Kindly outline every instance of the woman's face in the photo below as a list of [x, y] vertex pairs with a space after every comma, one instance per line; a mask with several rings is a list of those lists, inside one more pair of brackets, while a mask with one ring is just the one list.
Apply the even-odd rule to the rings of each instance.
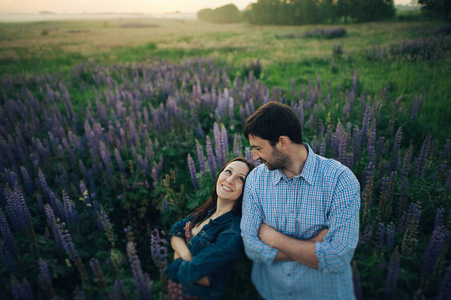
[[232, 201], [236, 201], [241, 195], [243, 191], [246, 176], [249, 172], [249, 168], [244, 162], [238, 161], [234, 161], [226, 166], [224, 170], [220, 174], [216, 184], [216, 188], [218, 199]]

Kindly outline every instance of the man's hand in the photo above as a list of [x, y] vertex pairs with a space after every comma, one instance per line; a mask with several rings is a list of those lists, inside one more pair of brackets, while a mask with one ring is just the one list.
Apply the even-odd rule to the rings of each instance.
[[318, 267], [318, 260], [315, 253], [315, 242], [324, 242], [324, 238], [328, 231], [327, 228], [322, 230], [313, 238], [307, 241], [299, 240], [289, 237], [279, 232], [275, 229], [264, 223], [262, 223], [259, 229], [259, 237], [262, 242], [278, 250], [279, 250], [274, 262], [279, 262], [293, 260], [310, 267], [317, 269]]
[[326, 228], [322, 230], [318, 233], [318, 235], [309, 240], [311, 241], [316, 242], [323, 242], [324, 240], [325, 235], [328, 233], [329, 229], [327, 228]]
[[273, 243], [277, 237], [280, 233], [273, 228], [268, 225], [264, 223], [262, 223], [259, 229], [259, 233], [258, 234], [260, 239], [263, 243], [267, 244], [272, 247], [274, 247], [273, 244]]

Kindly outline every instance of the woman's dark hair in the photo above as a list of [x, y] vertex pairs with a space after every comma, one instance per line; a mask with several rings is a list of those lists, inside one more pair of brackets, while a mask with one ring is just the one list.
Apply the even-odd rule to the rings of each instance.
[[262, 106], [249, 117], [246, 121], [243, 128], [243, 133], [248, 140], [250, 135], [255, 136], [265, 140], [268, 140], [271, 146], [275, 146], [279, 140], [280, 135], [289, 137], [292, 142], [296, 144], [302, 144], [302, 130], [299, 117], [290, 106], [273, 101], [272, 101]]
[[[246, 159], [241, 157], [237, 157], [226, 163], [216, 177], [214, 184], [214, 189], [210, 198], [200, 207], [195, 210], [195, 211], [191, 214], [195, 216], [194, 221], [192, 221], [192, 227], [194, 227], [198, 224], [202, 222], [207, 216], [208, 212], [216, 206], [218, 197], [217, 193], [216, 186], [219, 176], [230, 163], [238, 161], [246, 164], [249, 168], [249, 172], [253, 170], [254, 166], [254, 163]], [[243, 192], [240, 196], [236, 201], [232, 209], [232, 214], [241, 216]]]

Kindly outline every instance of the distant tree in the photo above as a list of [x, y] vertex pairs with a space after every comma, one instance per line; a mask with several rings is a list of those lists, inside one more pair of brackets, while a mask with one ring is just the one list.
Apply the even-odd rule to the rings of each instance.
[[214, 14], [213, 10], [208, 8], [209, 9], [203, 9], [199, 11], [198, 10], [197, 17], [198, 19], [207, 22], [212, 22], [214, 18]]
[[378, 21], [391, 18], [395, 15], [396, 11], [394, 5], [394, 0], [351, 0], [352, 15], [356, 20], [358, 22], [365, 22]]
[[198, 11], [197, 15], [198, 19], [206, 22], [215, 23], [225, 24], [230, 23], [236, 23], [240, 21], [240, 13], [237, 7], [233, 4], [229, 4], [217, 8], [213, 10], [211, 9], [203, 9]]
[[449, 22], [450, 20], [451, 22], [451, 1], [449, 0], [419, 0], [419, 3], [424, 6], [422, 6], [422, 10], [424, 15], [431, 17], [437, 17], [442, 18]]

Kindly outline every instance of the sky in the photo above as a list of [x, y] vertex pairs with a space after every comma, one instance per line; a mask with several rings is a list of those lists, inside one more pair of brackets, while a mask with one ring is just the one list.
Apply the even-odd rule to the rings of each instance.
[[[242, 11], [250, 2], [256, 2], [256, 0], [169, 0], [0, 0], [0, 13], [37, 13], [41, 11], [48, 11], [56, 13], [93, 13], [100, 12], [123, 13], [143, 13], [156, 14], [169, 13], [177, 11], [185, 13], [195, 13], [201, 9], [208, 8], [214, 8], [233, 3]], [[395, 0], [395, 4], [406, 4], [411, 2], [411, 0]]]

